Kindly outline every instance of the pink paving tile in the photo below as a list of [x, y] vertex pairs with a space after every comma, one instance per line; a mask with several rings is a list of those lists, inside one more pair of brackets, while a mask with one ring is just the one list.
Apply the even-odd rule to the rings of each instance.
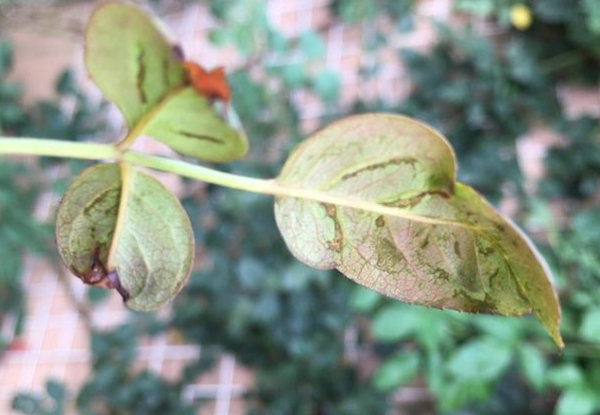
[[83, 322], [84, 321], [79, 320], [73, 328], [73, 334], [72, 341], [70, 346], [70, 350], [89, 350], [90, 344], [89, 334]]
[[47, 327], [44, 332], [44, 335], [41, 347], [44, 351], [48, 351], [65, 350], [64, 345], [64, 337], [68, 328], [66, 327], [55, 327], [49, 328]]
[[0, 373], [0, 392], [8, 392], [13, 390], [16, 388], [26, 388], [30, 386], [29, 379], [22, 377], [23, 368], [24, 368], [23, 362], [5, 358], [0, 359], [0, 364], [2, 367]]
[[0, 395], [0, 413], [6, 414], [10, 414], [11, 406], [11, 400], [9, 396], [4, 397]]
[[571, 86], [565, 86], [559, 89], [559, 97], [565, 109], [567, 117], [571, 118], [575, 118], [586, 115], [591, 116], [600, 116], [600, 91], [596, 88], [587, 88]]
[[358, 53], [348, 54], [342, 57], [339, 62], [340, 64], [340, 73], [338, 73], [341, 77], [344, 82], [350, 82], [357, 79], [358, 74], [356, 73], [364, 59], [365, 58]]
[[316, 29], [321, 29], [327, 26], [331, 22], [332, 18], [330, 11], [328, 6], [319, 6], [313, 8], [311, 13], [312, 27]]
[[415, 10], [415, 14], [424, 16], [440, 18], [445, 18], [450, 12], [452, 8], [452, 0], [421, 0], [416, 3]]
[[549, 147], [560, 145], [565, 139], [549, 128], [540, 126], [530, 131], [524, 136], [520, 138], [517, 143], [517, 151], [518, 161], [525, 178], [525, 187], [532, 191], [536, 183], [543, 177], [545, 169], [544, 158]]
[[182, 371], [186, 364], [186, 360], [168, 360], [163, 362], [162, 367], [161, 374], [165, 379], [173, 381], [179, 378], [182, 372]]
[[53, 266], [46, 260], [42, 258], [37, 257], [33, 255], [26, 256], [27, 272], [26, 278], [28, 286], [30, 285], [45, 284], [55, 281], [54, 277], [54, 273], [52, 272]]
[[[75, 312], [74, 305], [64, 284], [59, 282], [52, 297], [52, 301], [50, 311], [51, 315], [56, 315], [72, 313]], [[67, 278], [76, 278], [76, 277], [68, 275]], [[78, 283], [80, 281], [75, 281]]]
[[215, 415], [215, 409], [216, 403], [211, 400], [207, 400], [203, 402], [202, 403], [199, 411], [199, 415]]
[[317, 130], [320, 126], [320, 124], [319, 119], [315, 118], [305, 118], [301, 120], [301, 130], [307, 134], [311, 133]]
[[246, 413], [247, 404], [245, 400], [240, 399], [230, 400], [228, 415], [245, 415]]
[[364, 38], [364, 34], [361, 26], [348, 26], [344, 28], [342, 40], [344, 44], [344, 48], [351, 47], [355, 47], [362, 44]]
[[90, 366], [88, 362], [71, 362], [65, 365], [64, 372], [64, 380], [69, 390], [76, 390], [87, 381], [89, 380], [90, 372]]
[[25, 321], [25, 327], [21, 336], [21, 338], [25, 345], [25, 352], [35, 351], [39, 351], [41, 349], [43, 341], [45, 328], [47, 323], [47, 318], [40, 319], [38, 315], [36, 319], [30, 315]]
[[199, 385], [215, 385], [219, 384], [219, 379], [218, 364], [216, 365], [217, 369], [218, 370], [212, 370], [201, 374], [197, 379], [192, 382], [192, 384]]
[[253, 384], [254, 378], [254, 374], [252, 370], [243, 366], [236, 364], [233, 376], [233, 384], [240, 385], [245, 387], [249, 387]]
[[53, 290], [46, 293], [39, 293], [34, 294], [29, 292], [26, 298], [26, 308], [27, 316], [37, 316], [42, 315], [48, 312], [51, 306], [52, 300]]
[[359, 94], [359, 90], [360, 90], [362, 85], [360, 85], [357, 83], [349, 83], [345, 84], [341, 90], [340, 102], [344, 105], [348, 105], [352, 103], [356, 98]]
[[38, 362], [35, 369], [32, 380], [32, 384], [34, 387], [34, 389], [40, 386], [45, 384], [47, 380], [52, 379], [56, 380], [60, 382], [65, 381], [65, 367], [64, 363], [56, 363]]

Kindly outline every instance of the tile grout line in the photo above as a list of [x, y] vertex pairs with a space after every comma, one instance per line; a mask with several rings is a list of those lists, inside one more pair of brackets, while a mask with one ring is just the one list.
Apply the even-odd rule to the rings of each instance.
[[166, 345], [167, 341], [166, 336], [163, 335], [153, 340], [151, 346], [149, 346], [150, 352], [148, 360], [148, 367], [153, 371], [159, 375], [162, 371], [165, 359], [167, 346]]
[[232, 396], [233, 382], [235, 367], [235, 358], [230, 355], [224, 355], [221, 359], [221, 363], [219, 373], [219, 378], [214, 415], [229, 415], [229, 410]]

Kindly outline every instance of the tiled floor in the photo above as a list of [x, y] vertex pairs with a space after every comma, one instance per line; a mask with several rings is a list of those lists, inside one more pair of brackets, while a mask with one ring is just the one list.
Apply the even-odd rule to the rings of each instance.
[[[12, 395], [17, 391], [40, 391], [49, 376], [66, 382], [72, 386], [80, 385], [89, 372], [89, 345], [83, 320], [73, 307], [72, 298], [81, 298], [85, 289], [72, 277], [67, 278], [68, 286], [60, 281], [50, 267], [35, 258], [29, 258], [23, 282], [27, 292], [28, 313], [22, 350], [10, 351], [0, 358], [0, 414], [10, 414], [9, 403]], [[358, 96], [366, 98], [375, 93], [384, 98], [397, 100], [409, 91], [394, 51], [378, 57], [385, 63], [381, 78], [368, 86], [358, 84], [356, 72], [365, 57], [359, 54], [364, 27], [342, 27], [335, 25], [327, 27], [327, 55], [322, 64], [340, 74], [343, 82], [342, 103], [349, 103]], [[243, 411], [240, 396], [252, 379], [251, 373], [238, 365], [232, 356], [222, 356], [215, 372], [204, 376], [186, 390], [185, 398], [207, 400], [213, 402], [203, 410], [202, 415], [241, 415]], [[219, 65], [235, 66], [242, 62], [230, 49], [217, 50], [206, 41], [207, 30], [215, 25], [202, 5], [192, 5], [181, 17], [174, 16], [169, 21], [174, 36], [181, 40], [182, 45], [191, 58], [200, 60], [208, 67]], [[274, 25], [290, 35], [295, 35], [308, 28], [321, 27], [328, 21], [327, 6], [329, 0], [268, 0], [269, 15]], [[140, 346], [138, 363], [168, 377], [176, 375], [183, 362], [207, 351], [195, 346], [179, 344], [172, 339], [163, 337]], [[394, 47], [426, 48], [433, 40], [435, 35], [429, 23], [431, 19], [449, 19], [452, 0], [420, 0], [417, 6], [415, 28], [412, 32], [396, 36], [393, 40]], [[600, 110], [600, 97], [597, 90], [589, 91], [566, 89], [560, 92], [565, 102], [572, 102], [572, 113], [590, 112], [597, 115]], [[116, 292], [109, 304], [94, 312], [93, 324], [109, 327], [122, 322], [126, 315]], [[309, 120], [322, 112], [322, 107], [308, 96], [299, 93], [295, 98], [303, 101], [303, 118]], [[48, 200], [42, 203], [41, 213], [50, 212], [57, 200]], [[79, 57], [70, 62], [81, 62]]]

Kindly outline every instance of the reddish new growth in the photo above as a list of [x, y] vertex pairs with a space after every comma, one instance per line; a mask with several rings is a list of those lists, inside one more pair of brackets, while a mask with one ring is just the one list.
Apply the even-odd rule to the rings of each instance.
[[92, 256], [92, 261], [90, 269], [85, 275], [83, 275], [73, 272], [86, 284], [100, 288], [111, 289], [116, 289], [122, 297], [124, 302], [128, 300], [130, 296], [129, 292], [122, 286], [116, 270], [108, 272], [100, 260], [100, 248], [97, 247]]
[[187, 72], [191, 86], [201, 94], [211, 100], [220, 99], [225, 105], [229, 104], [231, 93], [225, 76], [224, 67], [218, 67], [212, 70], [208, 71], [196, 63], [191, 61], [184, 61], [183, 65]]

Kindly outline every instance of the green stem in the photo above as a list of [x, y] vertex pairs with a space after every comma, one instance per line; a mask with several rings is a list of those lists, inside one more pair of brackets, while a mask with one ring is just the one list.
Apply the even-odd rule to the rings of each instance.
[[0, 154], [12, 154], [46, 156], [98, 160], [109, 159], [147, 167], [157, 170], [168, 172], [206, 182], [227, 187], [256, 193], [295, 198], [363, 210], [383, 215], [388, 215], [425, 223], [454, 226], [465, 228], [476, 229], [476, 226], [450, 220], [432, 218], [415, 214], [392, 207], [373, 202], [347, 197], [342, 197], [314, 190], [295, 187], [279, 183], [273, 179], [259, 179], [231, 174], [177, 160], [130, 151], [121, 152], [115, 146], [106, 144], [80, 143], [41, 139], [9, 138], [0, 138]]
[[61, 140], [26, 138], [8, 138], [0, 137], [0, 154], [29, 155], [68, 158], [86, 159], [91, 160], [116, 159], [120, 157], [120, 153], [113, 145], [107, 144], [103, 144], [72, 142]]
[[315, 190], [289, 186], [277, 182], [273, 179], [258, 179], [226, 173], [200, 166], [180, 161], [131, 151], [126, 151], [122, 157], [123, 161], [157, 170], [163, 171], [222, 186], [262, 194], [290, 197], [357, 209], [379, 214], [400, 217], [418, 222], [434, 224], [455, 226], [463, 228], [477, 229], [477, 226], [450, 220], [433, 218], [419, 215], [397, 209], [397, 208], [363, 200], [337, 196]]
[[254, 178], [227, 173], [201, 166], [192, 164], [178, 160], [145, 154], [133, 151], [127, 151], [122, 155], [122, 160], [130, 163], [147, 167], [153, 169], [172, 173], [182, 176], [226, 187], [257, 193], [274, 195], [278, 193], [276, 189], [278, 187], [274, 181]]

